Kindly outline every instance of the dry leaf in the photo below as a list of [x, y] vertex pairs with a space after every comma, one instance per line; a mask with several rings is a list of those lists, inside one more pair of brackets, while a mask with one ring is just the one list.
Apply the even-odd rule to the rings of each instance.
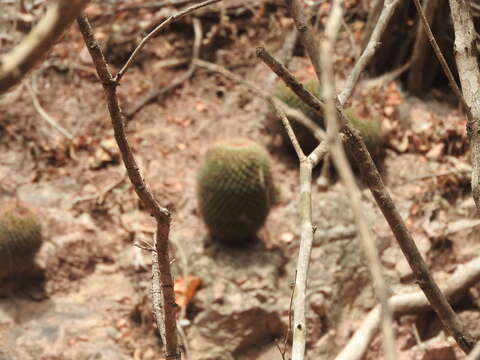
[[174, 289], [176, 297], [176, 302], [182, 309], [187, 308], [189, 304], [195, 295], [202, 283], [202, 280], [198, 277], [190, 275], [185, 278], [184, 277], [176, 279], [175, 282]]

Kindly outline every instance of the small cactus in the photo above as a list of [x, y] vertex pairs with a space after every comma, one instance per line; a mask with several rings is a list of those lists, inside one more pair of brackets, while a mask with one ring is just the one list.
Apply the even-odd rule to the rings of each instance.
[[12, 277], [29, 271], [33, 266], [33, 261], [35, 256], [42, 244], [42, 237], [40, 224], [35, 214], [27, 208], [19, 204], [4, 204], [0, 212], [0, 278]]
[[364, 141], [367, 148], [374, 161], [376, 162], [383, 157], [383, 140], [381, 135], [381, 131], [379, 122], [371, 119], [359, 117], [357, 113], [354, 108], [349, 108], [345, 110], [346, 115], [350, 120], [353, 126], [359, 133]]
[[207, 152], [205, 161], [198, 174], [197, 193], [200, 213], [209, 230], [212, 237], [231, 244], [239, 244], [254, 238], [257, 232], [264, 224], [275, 196], [268, 154], [263, 148], [254, 142], [246, 139], [240, 138], [220, 142], [212, 146]]
[[[312, 120], [322, 128], [324, 128], [324, 121], [323, 117], [314, 110], [308, 105], [303, 102], [291, 89], [282, 82], [277, 87], [274, 95], [292, 108], [297, 109], [303, 112], [306, 116]], [[318, 97], [320, 96], [320, 86], [317, 80], [309, 80], [303, 84], [304, 88], [311, 92], [314, 95]]]
[[[368, 150], [375, 162], [379, 163], [383, 155], [383, 141], [381, 136], [380, 125], [376, 120], [360, 118], [354, 108], [346, 109], [346, 114], [351, 121], [353, 126], [360, 134], [364, 140]], [[300, 110], [322, 128], [325, 128], [323, 117], [316, 112], [309, 106], [304, 103], [290, 88], [283, 84], [278, 84], [275, 95], [292, 108]], [[306, 153], [310, 153], [318, 143], [311, 132], [302, 125], [291, 119], [290, 120], [295, 132], [303, 149]], [[320, 94], [320, 87], [316, 79], [305, 82], [304, 87], [318, 97]], [[289, 143], [289, 139], [286, 136], [286, 132], [282, 131], [286, 141]], [[280, 123], [276, 118], [271, 120]]]

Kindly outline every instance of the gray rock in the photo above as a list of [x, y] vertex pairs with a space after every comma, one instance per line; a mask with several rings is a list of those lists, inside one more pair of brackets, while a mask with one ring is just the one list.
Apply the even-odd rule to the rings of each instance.
[[279, 298], [288, 298], [287, 294], [288, 288], [279, 291], [277, 281], [283, 267], [284, 261], [282, 253], [276, 250], [265, 250], [260, 243], [250, 248], [237, 249], [227, 248], [217, 244], [211, 244], [206, 251], [206, 256], [196, 256], [194, 273], [202, 278], [205, 286], [197, 295], [195, 301], [195, 306], [201, 309], [188, 333], [190, 340], [191, 358], [201, 360], [232, 360], [240, 353], [252, 347], [265, 344], [283, 336], [286, 326], [281, 319], [282, 312], [288, 310], [289, 302], [279, 302]]

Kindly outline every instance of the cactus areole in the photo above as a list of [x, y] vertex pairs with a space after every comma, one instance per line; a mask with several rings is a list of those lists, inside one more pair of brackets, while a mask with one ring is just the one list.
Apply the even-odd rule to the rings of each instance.
[[207, 152], [205, 161], [198, 174], [197, 192], [200, 212], [212, 238], [235, 245], [241, 244], [255, 238], [256, 233], [264, 224], [274, 199], [274, 190], [270, 168], [269, 156], [263, 148], [254, 142], [246, 139], [241, 138], [219, 142], [212, 146]]

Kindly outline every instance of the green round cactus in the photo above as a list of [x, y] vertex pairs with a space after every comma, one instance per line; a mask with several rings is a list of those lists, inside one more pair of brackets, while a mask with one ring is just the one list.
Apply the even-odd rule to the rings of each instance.
[[42, 244], [41, 226], [35, 214], [27, 208], [19, 204], [4, 204], [0, 212], [0, 278], [10, 277], [24, 273], [32, 268], [34, 257], [40, 248]]
[[197, 193], [200, 213], [209, 230], [211, 237], [234, 244], [243, 242], [253, 238], [265, 222], [275, 195], [268, 154], [261, 146], [249, 140], [240, 138], [220, 142], [212, 146], [207, 152], [205, 161], [198, 174]]
[[[348, 108], [346, 114], [352, 123], [353, 127], [357, 130], [362, 137], [371, 155], [375, 162], [380, 162], [383, 152], [383, 141], [381, 135], [380, 126], [379, 122], [371, 119], [360, 118], [354, 108]], [[325, 128], [323, 116], [320, 115], [302, 101], [292, 90], [282, 83], [277, 86], [275, 94], [278, 98], [284, 102], [292, 108], [300, 110], [322, 128]], [[290, 119], [295, 132], [304, 151], [310, 153], [316, 146], [318, 142], [310, 131], [301, 124], [292, 119]], [[318, 97], [320, 94], [320, 86], [317, 80], [310, 80], [305, 83], [304, 87]], [[285, 135], [285, 139], [289, 144], [289, 140], [286, 136], [285, 131], [281, 132]], [[276, 118], [274, 121], [279, 122]]]
[[[277, 87], [274, 95], [292, 108], [302, 111], [305, 115], [316, 123], [322, 128], [324, 128], [324, 121], [323, 116], [320, 115], [308, 105], [303, 102], [291, 89], [282, 82]], [[314, 95], [318, 97], [320, 96], [320, 86], [317, 80], [309, 80], [303, 84], [304, 88], [311, 92]]]
[[351, 122], [353, 127], [358, 131], [364, 141], [367, 148], [372, 157], [375, 161], [379, 160], [383, 155], [383, 140], [381, 135], [381, 131], [379, 122], [371, 119], [358, 117], [358, 114], [354, 108], [349, 108], [345, 110], [346, 117], [347, 116]]

